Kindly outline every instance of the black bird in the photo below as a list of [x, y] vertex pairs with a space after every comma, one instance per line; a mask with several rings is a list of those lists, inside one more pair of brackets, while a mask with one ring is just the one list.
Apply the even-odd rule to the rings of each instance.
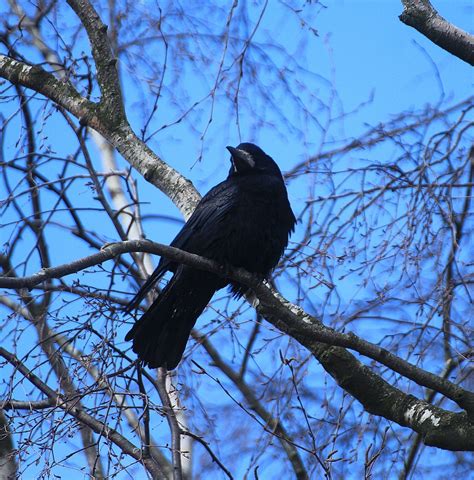
[[[280, 169], [271, 157], [267, 155], [256, 145], [242, 142], [237, 148], [227, 147], [231, 154], [231, 167], [227, 179], [214, 187], [204, 196], [187, 222], [172, 242], [171, 246], [214, 260], [222, 265], [241, 267], [263, 278], [267, 276], [276, 265], [288, 243], [289, 234], [293, 231], [296, 220], [289, 203], [286, 189]], [[217, 275], [178, 264], [162, 257], [156, 269], [140, 289], [127, 307], [129, 312], [138, 306], [141, 301], [166, 271], [174, 272], [172, 277], [149, 308], [126, 335], [125, 340], [133, 340], [133, 350], [146, 365], [153, 368], [164, 366], [169, 370], [175, 369], [182, 357], [189, 335], [196, 321], [216, 291], [228, 285], [229, 281]], [[238, 297], [246, 293], [247, 287], [231, 282], [231, 290]]]

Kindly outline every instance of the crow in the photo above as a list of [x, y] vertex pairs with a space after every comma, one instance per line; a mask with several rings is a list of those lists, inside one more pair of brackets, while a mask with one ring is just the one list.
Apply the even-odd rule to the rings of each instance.
[[[204, 196], [189, 219], [172, 242], [171, 246], [214, 260], [224, 266], [241, 267], [263, 278], [267, 277], [278, 262], [294, 229], [296, 220], [291, 208], [281, 171], [273, 159], [252, 143], [241, 143], [236, 148], [228, 146], [231, 157], [231, 166], [227, 179], [214, 187]], [[158, 280], [168, 271], [174, 274], [148, 309], [126, 335], [125, 340], [133, 340], [133, 350], [144, 364], [152, 368], [165, 367], [172, 371], [179, 364], [192, 328], [216, 291], [228, 285], [229, 281], [218, 275], [179, 264], [162, 257], [156, 269], [143, 285], [127, 307], [128, 313], [136, 308]], [[234, 282], [229, 285], [235, 297], [240, 297], [248, 291], [247, 287]]]

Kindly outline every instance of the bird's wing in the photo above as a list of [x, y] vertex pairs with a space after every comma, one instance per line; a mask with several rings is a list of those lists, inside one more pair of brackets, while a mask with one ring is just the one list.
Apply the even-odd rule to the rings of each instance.
[[[218, 237], [225, 233], [223, 230], [223, 221], [235, 206], [238, 198], [238, 185], [234, 182], [230, 181], [226, 181], [219, 184], [208, 192], [202, 199], [189, 219], [175, 238], [171, 244], [171, 246], [196, 254], [206, 256], [210, 244], [216, 241]], [[165, 258], [162, 262], [166, 262]]]
[[[177, 235], [170, 245], [188, 252], [206, 256], [211, 244], [217, 241], [221, 235], [225, 234], [222, 221], [232, 210], [236, 203], [238, 187], [236, 183], [227, 180], [213, 187], [201, 200], [191, 216]], [[153, 286], [163, 275], [167, 271], [174, 271], [177, 265], [167, 258], [162, 257], [156, 269], [145, 282], [126, 307], [126, 312], [130, 312], [137, 307]]]

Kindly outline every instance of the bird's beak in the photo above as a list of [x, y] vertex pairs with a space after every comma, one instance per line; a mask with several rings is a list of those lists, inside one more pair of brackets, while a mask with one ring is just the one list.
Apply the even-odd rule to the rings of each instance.
[[251, 169], [255, 167], [255, 162], [251, 154], [243, 150], [229, 146], [225, 148], [227, 148], [231, 154], [231, 159], [235, 172], [242, 172]]

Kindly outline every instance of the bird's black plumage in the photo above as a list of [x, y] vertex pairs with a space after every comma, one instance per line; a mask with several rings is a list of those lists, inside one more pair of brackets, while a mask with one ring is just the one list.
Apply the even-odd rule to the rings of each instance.
[[[227, 179], [213, 188], [204, 196], [187, 222], [172, 242], [171, 246], [214, 260], [220, 264], [243, 268], [264, 278], [277, 264], [285, 248], [296, 221], [288, 200], [286, 188], [279, 168], [276, 163], [257, 146], [250, 143], [242, 143], [237, 148], [227, 147], [231, 154], [231, 168]], [[230, 283], [217, 275], [177, 264], [163, 257], [156, 269], [129, 304], [127, 311], [134, 309], [166, 271], [173, 271], [173, 276], [150, 307], [126, 335], [126, 340], [133, 340], [133, 349], [144, 363], [151, 367], [165, 366], [170, 370], [177, 366], [183, 354], [190, 332], [198, 318], [216, 291]], [[232, 292], [240, 297], [247, 289], [241, 285], [231, 284]]]

